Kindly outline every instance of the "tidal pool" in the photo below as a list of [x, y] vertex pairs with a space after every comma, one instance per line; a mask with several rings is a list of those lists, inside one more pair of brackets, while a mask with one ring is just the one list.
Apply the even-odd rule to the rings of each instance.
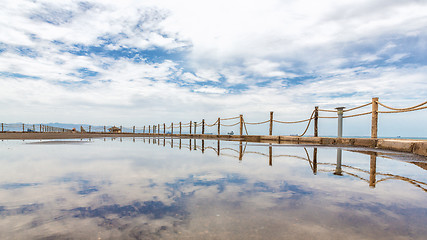
[[107, 138], [100, 139], [1, 141], [0, 146], [0, 239], [427, 239], [427, 159], [413, 155], [363, 149], [284, 145], [206, 140], [158, 138]]

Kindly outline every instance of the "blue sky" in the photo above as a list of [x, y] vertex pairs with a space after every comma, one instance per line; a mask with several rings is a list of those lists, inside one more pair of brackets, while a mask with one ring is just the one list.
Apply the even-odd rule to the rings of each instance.
[[[154, 1], [36, 1], [4, 0], [0, 12], [0, 117], [2, 122], [52, 122], [129, 125], [138, 125], [206, 119], [214, 121], [218, 116], [226, 117], [244, 114], [248, 121], [265, 120], [272, 109], [280, 120], [295, 120], [307, 118], [316, 104], [325, 109], [340, 106], [352, 107], [369, 102], [372, 97], [380, 97], [381, 102], [398, 107], [411, 106], [427, 100], [427, 1], [281, 1], [277, 0], [255, 1], [189, 1], [158, 0]], [[427, 136], [427, 131], [418, 127], [427, 116], [426, 110], [422, 112], [380, 117], [380, 134], [390, 136], [396, 135]], [[349, 135], [369, 135], [368, 118], [358, 121], [348, 120], [345, 133]], [[335, 122], [324, 122], [324, 134], [334, 135]], [[408, 123], [408, 127], [401, 126], [402, 119]]]

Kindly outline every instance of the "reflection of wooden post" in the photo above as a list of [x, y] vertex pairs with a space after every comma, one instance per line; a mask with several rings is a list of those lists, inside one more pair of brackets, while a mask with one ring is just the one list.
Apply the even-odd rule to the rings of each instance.
[[171, 124], [171, 135], [175, 134], [173, 133], [174, 129], [173, 122]]
[[189, 142], [189, 146], [190, 152], [192, 149], [192, 140], [191, 142], [192, 139], [190, 137]]
[[164, 136], [163, 141], [163, 145], [165, 148], [165, 140], [166, 140]]
[[317, 172], [317, 148], [314, 148], [313, 151], [313, 172], [316, 176]]
[[197, 146], [196, 139], [194, 139], [194, 150], [197, 150]]
[[[318, 106], [315, 106], [314, 119], [314, 137], [318, 137]], [[316, 150], [317, 152], [317, 149]]]
[[204, 140], [202, 138], [202, 147], [201, 148], [203, 154], [204, 152]]
[[197, 126], [197, 122], [194, 122], [194, 134], [196, 134]]
[[135, 142], [135, 138], [133, 138], [133, 142]]
[[273, 159], [272, 155], [273, 157], [272, 152], [272, 146], [273, 145], [269, 144], [269, 166], [272, 166], [272, 157]]
[[217, 143], [217, 154], [219, 157], [220, 153], [220, 140], [218, 140]]
[[181, 144], [182, 146], [181, 142], [181, 138], [179, 138], [179, 149], [181, 149]]
[[243, 150], [242, 141], [240, 141], [239, 146], [239, 161], [242, 161], [243, 154]]
[[372, 115], [371, 132], [371, 138], [377, 138], [378, 126], [378, 97], [374, 97], [376, 98], [372, 98]]
[[171, 148], [173, 148], [173, 138], [171, 136]]
[[192, 134], [192, 121], [190, 121], [189, 126], [189, 134]]
[[204, 134], [205, 130], [205, 121], [206, 120], [202, 119], [202, 134]]
[[373, 188], [375, 188], [376, 182], [376, 155], [374, 154], [373, 153], [370, 157], [370, 175], [369, 186]]
[[179, 135], [183, 134], [182, 133], [182, 124], [183, 123], [179, 122]]
[[240, 115], [240, 136], [244, 135], [243, 134], [243, 115]]
[[166, 127], [165, 122], [163, 125], [164, 129], [163, 133], [166, 134]]
[[148, 143], [151, 143], [151, 139], [152, 138], [148, 137]]
[[273, 111], [271, 111], [270, 114], [270, 122], [269, 135], [272, 135], [273, 127]]
[[337, 148], [337, 160], [336, 169], [334, 173], [334, 175], [337, 175], [342, 176], [342, 150], [341, 148]]
[[220, 134], [220, 119], [219, 117], [217, 122], [218, 126], [218, 137]]

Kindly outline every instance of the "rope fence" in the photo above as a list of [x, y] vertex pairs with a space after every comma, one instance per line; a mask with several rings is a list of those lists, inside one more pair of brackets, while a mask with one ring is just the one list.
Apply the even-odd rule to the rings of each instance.
[[[75, 131], [79, 132], [100, 133], [138, 133], [161, 134], [183, 134], [184, 129], [186, 133], [193, 134], [205, 134], [205, 127], [217, 127], [217, 135], [221, 135], [221, 127], [234, 127], [239, 125], [239, 135], [249, 135], [247, 125], [253, 126], [256, 125], [269, 124], [268, 134], [273, 136], [273, 129], [274, 125], [285, 124], [297, 124], [307, 122], [302, 134], [291, 136], [305, 136], [313, 122], [313, 136], [318, 138], [319, 119], [338, 119], [338, 137], [342, 137], [342, 125], [343, 119], [371, 115], [372, 120], [371, 129], [371, 138], [377, 138], [378, 126], [378, 118], [379, 114], [387, 113], [400, 113], [417, 111], [427, 109], [427, 101], [407, 108], [401, 108], [391, 107], [383, 103], [379, 102], [378, 98], [372, 98], [371, 102], [347, 109], [343, 107], [338, 107], [334, 109], [320, 109], [317, 105], [312, 112], [309, 118], [292, 121], [286, 121], [274, 119], [273, 112], [270, 112], [270, 118], [264, 121], [254, 122], [245, 121], [242, 114], [235, 117], [221, 118], [219, 117], [216, 121], [210, 124], [204, 120], [197, 122], [191, 121], [187, 123], [171, 123], [166, 126], [167, 123], [150, 125], [141, 127], [105, 126], [92, 126], [88, 125], [73, 129], [69, 129], [39, 124], [13, 124], [1, 123], [1, 132], [70, 132]], [[364, 108], [371, 106], [370, 111], [361, 112], [348, 115], [343, 114]], [[239, 120], [231, 124], [226, 122], [232, 120]], [[334, 112], [335, 116], [327, 115]], [[232, 130], [229, 134], [235, 134]], [[385, 108], [385, 110], [378, 108], [380, 107]]]

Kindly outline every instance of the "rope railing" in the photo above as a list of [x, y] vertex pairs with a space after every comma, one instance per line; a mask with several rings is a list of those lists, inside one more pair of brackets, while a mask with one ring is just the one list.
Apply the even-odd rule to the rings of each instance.
[[387, 109], [399, 111], [402, 110], [407, 110], [417, 108], [422, 106], [426, 104], [427, 104], [427, 101], [424, 102], [414, 106], [405, 108], [396, 108], [390, 107], [378, 101], [376, 102], [383, 107], [387, 108]]

